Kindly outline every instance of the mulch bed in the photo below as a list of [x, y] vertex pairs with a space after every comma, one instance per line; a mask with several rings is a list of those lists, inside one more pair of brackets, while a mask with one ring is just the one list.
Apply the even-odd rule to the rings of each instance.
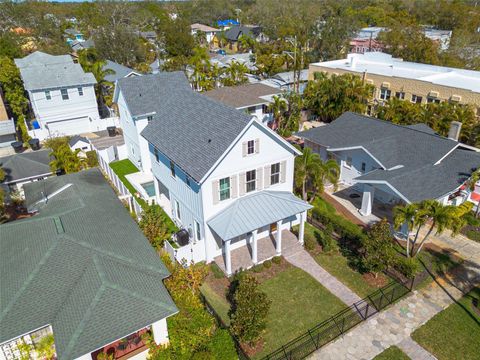
[[364, 273], [366, 274], [362, 274], [363, 279], [371, 286], [379, 288], [381, 288], [385, 286], [389, 283], [389, 279], [385, 276], [382, 275], [384, 274], [379, 274], [376, 278], [374, 274], [370, 273]]
[[272, 262], [272, 266], [268, 269], [263, 266], [263, 264], [261, 264], [262, 268], [262, 272], [255, 272], [251, 269], [246, 271], [255, 277], [259, 283], [262, 283], [269, 279], [273, 278], [274, 277], [278, 274], [292, 267], [293, 266], [282, 257], [282, 260], [280, 264], [276, 264]]

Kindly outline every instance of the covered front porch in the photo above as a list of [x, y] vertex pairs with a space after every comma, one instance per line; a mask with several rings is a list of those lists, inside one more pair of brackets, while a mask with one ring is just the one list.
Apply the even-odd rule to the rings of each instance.
[[[222, 249], [222, 255], [215, 258], [216, 263], [229, 275], [241, 269], [246, 269], [275, 256], [282, 255], [282, 251], [295, 244], [303, 244], [304, 230], [307, 210], [313, 207], [289, 192], [262, 191], [241, 198], [218, 214], [207, 222]], [[299, 225], [298, 239], [289, 231], [293, 225]]]
[[[256, 265], [279, 255], [277, 248], [276, 234], [270, 234], [269, 236], [261, 238], [257, 240], [257, 252], [256, 256], [257, 260], [256, 264], [253, 260], [255, 256], [253, 253], [254, 248], [253, 244], [249, 244], [230, 251], [230, 273], [234, 273], [238, 271], [248, 269]], [[293, 251], [301, 242], [290, 230], [282, 230], [281, 239], [281, 249], [280, 254], [284, 255], [291, 251]], [[226, 267], [226, 256], [222, 255], [215, 257], [214, 261], [219, 267], [223, 271], [228, 274]], [[303, 230], [301, 236], [303, 237]]]

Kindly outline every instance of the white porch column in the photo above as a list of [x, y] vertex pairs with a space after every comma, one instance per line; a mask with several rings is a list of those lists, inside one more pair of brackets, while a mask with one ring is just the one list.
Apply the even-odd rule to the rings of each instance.
[[157, 345], [165, 345], [169, 343], [168, 331], [166, 318], [163, 319], [158, 321], [152, 324], [152, 329], [154, 340]]
[[371, 215], [374, 196], [374, 189], [371, 185], [365, 184], [364, 183], [364, 188], [363, 192], [362, 203], [360, 211], [359, 211], [361, 215], [366, 216]]
[[300, 214], [299, 234], [299, 239], [300, 244], [304, 245], [304, 233], [306, 217], [306, 212], [303, 212], [301, 213]]
[[277, 220], [277, 224], [276, 243], [276, 255], [281, 255], [282, 250], [282, 244], [281, 246], [282, 240], [282, 220], [278, 221]]
[[252, 233], [252, 262], [255, 264], [257, 264], [258, 260], [257, 247], [257, 230], [253, 230]]
[[226, 240], [224, 244], [225, 258], [225, 265], [227, 274], [229, 277], [232, 273], [231, 264], [231, 255], [230, 244], [230, 240]]

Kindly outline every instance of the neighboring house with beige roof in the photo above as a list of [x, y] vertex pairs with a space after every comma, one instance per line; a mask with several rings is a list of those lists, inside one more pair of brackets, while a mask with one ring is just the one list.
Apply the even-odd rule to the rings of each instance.
[[362, 54], [350, 54], [344, 59], [309, 64], [309, 80], [313, 79], [315, 72], [325, 72], [329, 74], [338, 74], [351, 73], [365, 78], [366, 82], [375, 86], [375, 103], [381, 103], [395, 97], [416, 103], [436, 103], [446, 101], [464, 104], [471, 104], [476, 107], [477, 116], [480, 116], [480, 71], [475, 71], [410, 62], [404, 61], [381, 52], [373, 52]]
[[270, 123], [273, 119], [273, 115], [268, 108], [269, 105], [272, 101], [273, 97], [282, 94], [283, 90], [260, 83], [253, 83], [244, 85], [229, 87], [223, 87], [205, 92], [204, 94], [210, 98], [221, 102], [227, 105], [235, 108], [239, 110], [243, 110], [250, 115], [255, 116], [263, 123], [266, 124]]
[[191, 34], [194, 35], [198, 35], [202, 33], [206, 34], [205, 35], [206, 42], [209, 44], [212, 42], [216, 34], [216, 33], [220, 31], [219, 29], [202, 24], [198, 23], [195, 23], [190, 26], [191, 28]]

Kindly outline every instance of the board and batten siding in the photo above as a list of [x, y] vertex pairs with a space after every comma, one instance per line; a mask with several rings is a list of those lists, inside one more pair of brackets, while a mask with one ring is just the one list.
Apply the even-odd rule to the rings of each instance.
[[139, 135], [138, 130], [134, 121], [129, 111], [123, 95], [120, 90], [118, 97], [117, 103], [120, 120], [120, 124], [123, 131], [128, 157], [133, 164], [139, 168], [141, 167], [141, 152], [139, 142]]

